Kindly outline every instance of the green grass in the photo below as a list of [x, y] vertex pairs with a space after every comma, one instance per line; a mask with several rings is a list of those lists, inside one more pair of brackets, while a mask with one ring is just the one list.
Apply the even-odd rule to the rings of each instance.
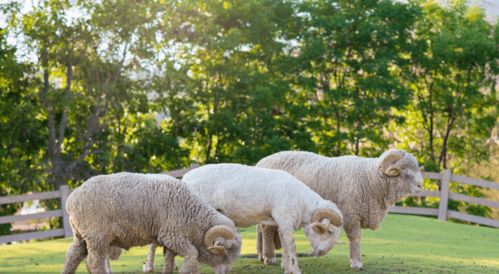
[[[445, 222], [441, 222], [434, 219], [414, 216], [389, 215], [381, 228], [377, 231], [363, 230], [362, 250], [364, 267], [363, 273], [447, 273], [453, 272], [468, 273], [499, 273], [499, 230], [490, 228]], [[62, 269], [65, 253], [72, 239], [59, 239], [55, 240], [0, 246], [0, 273], [39, 272], [46, 272], [57, 273]], [[318, 258], [308, 257], [298, 258], [303, 273], [335, 273], [356, 272], [349, 269], [348, 254], [348, 244], [336, 246], [327, 256]], [[112, 261], [113, 272], [140, 272], [147, 251], [145, 247], [131, 249], [124, 253], [118, 261]], [[256, 259], [240, 258], [236, 263], [232, 273], [281, 273], [279, 265], [280, 259], [275, 267], [265, 266]], [[244, 238], [242, 254], [255, 253], [256, 240], [255, 227], [239, 230]], [[298, 252], [307, 252], [311, 249], [302, 232], [298, 232], [295, 236]], [[160, 271], [162, 262], [161, 252], [157, 252], [156, 262]], [[209, 267], [201, 266], [202, 273], [214, 273]], [[78, 269], [84, 273], [86, 269], [83, 262]], [[341, 238], [344, 242], [348, 243], [343, 232]]]

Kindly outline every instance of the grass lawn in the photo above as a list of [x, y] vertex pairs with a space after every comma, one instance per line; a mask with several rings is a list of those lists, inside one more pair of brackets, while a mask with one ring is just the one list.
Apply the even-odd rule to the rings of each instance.
[[[490, 228], [445, 222], [429, 218], [391, 214], [386, 219], [382, 227], [377, 231], [363, 230], [362, 251], [364, 270], [360, 273], [450, 273], [454, 272], [467, 273], [499, 273], [499, 230]], [[66, 251], [72, 239], [53, 240], [0, 246], [0, 273], [41, 272], [57, 273], [61, 271]], [[326, 257], [299, 257], [299, 263], [303, 273], [335, 273], [356, 272], [349, 269], [348, 254], [348, 244], [337, 246]], [[125, 252], [118, 261], [112, 261], [113, 272], [141, 272], [143, 262], [147, 251], [145, 247], [138, 247]], [[240, 258], [236, 263], [232, 273], [280, 273], [280, 258], [276, 266], [265, 266], [256, 259]], [[255, 253], [256, 241], [255, 227], [239, 230], [244, 237], [242, 254]], [[310, 252], [309, 244], [301, 231], [295, 234], [298, 252]], [[161, 270], [162, 259], [158, 248], [156, 260], [157, 270]], [[213, 273], [212, 269], [202, 265], [201, 270], [204, 273]], [[77, 271], [87, 272], [83, 262]], [[348, 243], [343, 232], [340, 239]]]

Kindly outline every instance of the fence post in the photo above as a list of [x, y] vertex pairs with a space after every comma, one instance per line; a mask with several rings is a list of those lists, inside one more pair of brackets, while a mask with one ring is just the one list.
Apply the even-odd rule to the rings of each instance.
[[67, 212], [65, 207], [66, 201], [70, 193], [70, 189], [68, 185], [63, 185], [60, 187], [61, 197], [61, 209], [63, 213], [63, 226], [65, 235], [63, 236], [67, 237], [71, 237], [72, 235], [72, 230], [69, 223], [69, 216]]
[[446, 169], [445, 169], [442, 176], [440, 192], [440, 197], [438, 213], [438, 219], [444, 221], [448, 220], [447, 219], [448, 202], [449, 194], [449, 188], [451, 175], [450, 170]]

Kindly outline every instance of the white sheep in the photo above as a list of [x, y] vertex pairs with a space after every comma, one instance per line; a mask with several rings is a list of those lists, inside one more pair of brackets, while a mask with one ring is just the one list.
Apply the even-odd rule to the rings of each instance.
[[[303, 226], [313, 249], [312, 253], [315, 257], [325, 255], [335, 244], [340, 232], [342, 224], [342, 215], [334, 203], [324, 200], [317, 194], [286, 172], [237, 164], [218, 164], [203, 166], [185, 174], [182, 181], [186, 183], [193, 192], [197, 194], [220, 212], [232, 219], [238, 226], [245, 227], [256, 224], [278, 225], [284, 243], [282, 266], [286, 273], [300, 273], [295, 251], [295, 246], [293, 238], [293, 231]], [[155, 246], [151, 246], [144, 268], [145, 272], [154, 271], [154, 254]], [[276, 262], [274, 257], [272, 262], [265, 262], [269, 264]]]
[[[110, 251], [119, 252], [119, 248], [127, 249], [131, 247], [153, 243], [164, 246], [172, 254], [177, 254], [185, 258], [180, 273], [198, 273], [198, 261], [208, 264], [215, 268], [217, 274], [227, 273], [235, 259], [240, 255], [241, 240], [232, 221], [218, 212], [190, 191], [184, 183], [168, 175], [149, 175], [129, 173], [119, 173], [92, 177], [69, 195], [66, 205], [74, 235], [73, 243], [68, 250], [64, 266], [63, 273], [74, 273], [80, 262], [86, 257], [88, 270], [93, 273], [110, 273], [107, 263], [110, 256]], [[164, 272], [173, 272], [173, 256], [170, 261], [166, 262]]]
[[303, 226], [313, 249], [312, 253], [315, 257], [324, 255], [334, 246], [342, 227], [342, 215], [335, 204], [330, 201], [324, 200], [320, 196], [287, 172], [236, 164], [213, 164], [203, 166], [186, 173], [182, 180], [188, 185], [190, 189], [218, 211], [227, 216], [235, 222], [236, 226], [245, 227], [257, 224], [278, 225], [282, 241], [283, 251], [282, 267], [286, 273], [301, 273], [297, 262], [293, 232]]
[[[350, 259], [351, 267], [358, 270], [362, 268], [360, 248], [361, 228], [377, 229], [382, 222], [388, 210], [393, 206], [395, 202], [409, 195], [422, 190], [422, 175], [416, 159], [411, 154], [401, 150], [388, 150], [378, 158], [365, 158], [353, 156], [334, 157], [330, 158], [307, 152], [290, 151], [277, 153], [264, 158], [258, 162], [257, 166], [287, 171], [304, 183], [323, 197], [337, 204], [344, 217], [344, 228], [350, 243]], [[258, 246], [258, 253], [267, 260], [272, 260], [267, 256], [274, 256], [273, 241], [267, 239], [273, 239], [276, 227], [258, 227], [259, 238], [263, 239], [264, 243]]]

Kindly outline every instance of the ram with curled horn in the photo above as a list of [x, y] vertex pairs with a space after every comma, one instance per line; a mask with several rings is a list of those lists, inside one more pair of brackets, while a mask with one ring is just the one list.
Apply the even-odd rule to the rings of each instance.
[[[325, 255], [335, 243], [340, 233], [342, 216], [335, 204], [322, 198], [297, 179], [286, 172], [236, 164], [211, 164], [193, 170], [184, 175], [182, 179], [190, 189], [215, 209], [233, 220], [236, 226], [245, 227], [259, 224], [278, 225], [282, 241], [283, 257], [281, 265], [285, 273], [301, 274], [298, 264], [293, 236], [293, 232], [301, 227], [304, 228], [313, 250], [312, 254], [316, 256]], [[231, 230], [214, 227], [209, 231], [205, 232], [204, 243], [208, 251], [214, 254], [224, 254], [224, 248], [228, 248], [232, 242]], [[316, 223], [323, 229], [318, 233], [312, 227], [312, 216], [315, 212], [319, 212], [318, 218], [324, 221]], [[271, 264], [276, 260], [264, 263]]]
[[[118, 259], [122, 249], [151, 244], [163, 246], [165, 252], [163, 273], [173, 273], [175, 255], [185, 258], [179, 273], [199, 273], [199, 263], [204, 263], [214, 268], [216, 274], [227, 274], [240, 254], [242, 242], [233, 221], [216, 210], [190, 190], [187, 185], [175, 178], [161, 174], [123, 173], [96, 176], [89, 179], [71, 193], [66, 202], [66, 207], [74, 234], [73, 243], [68, 250], [62, 273], [75, 273], [81, 261], [86, 257], [89, 273], [110, 273], [109, 259]], [[146, 270], [153, 270], [148, 264]], [[82, 208], [82, 204], [89, 205]]]
[[[345, 231], [350, 242], [350, 267], [359, 271], [362, 267], [360, 244], [361, 240], [361, 229], [378, 229], [386, 214], [395, 203], [403, 198], [421, 191], [423, 186], [422, 170], [416, 158], [406, 151], [391, 149], [374, 158], [369, 158], [354, 156], [328, 157], [309, 152], [291, 151], [279, 152], [261, 159], [256, 166], [264, 168], [283, 170], [294, 176], [322, 197], [335, 203], [345, 217], [343, 220]], [[276, 226], [258, 226], [258, 239], [264, 239], [257, 247], [258, 254], [262, 254], [265, 261], [276, 256], [273, 249]]]
[[223, 225], [219, 225], [211, 228], [207, 231], [204, 237], [204, 243], [206, 247], [210, 252], [214, 254], [219, 255], [223, 254], [226, 250], [231, 248], [234, 242], [235, 236], [235, 232], [229, 226]]

